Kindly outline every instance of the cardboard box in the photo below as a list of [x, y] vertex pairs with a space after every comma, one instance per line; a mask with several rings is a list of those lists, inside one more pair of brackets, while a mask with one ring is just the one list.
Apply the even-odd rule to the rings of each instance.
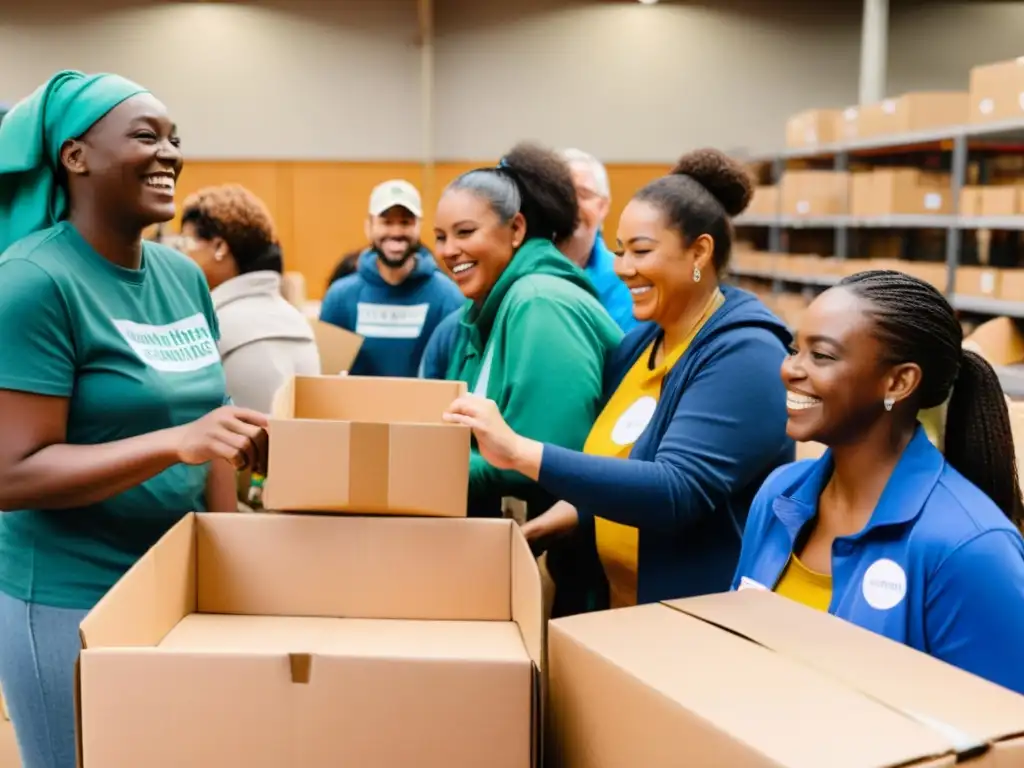
[[968, 92], [914, 92], [862, 107], [859, 116], [859, 133], [861, 137], [887, 136], [967, 124], [969, 105]]
[[813, 109], [801, 112], [789, 118], [786, 125], [786, 146], [791, 148], [812, 147], [822, 144], [832, 143], [838, 141], [837, 124], [842, 111], [834, 109]]
[[839, 141], [844, 141], [855, 140], [862, 137], [860, 114], [860, 109], [857, 107], [849, 107], [839, 112], [836, 118], [836, 127], [835, 132]]
[[981, 187], [981, 215], [997, 217], [1016, 216], [1020, 211], [1022, 190], [1021, 186], [989, 186]]
[[777, 186], [759, 186], [755, 187], [750, 204], [744, 213], [761, 216], [773, 216], [777, 215], [779, 208], [779, 190]]
[[864, 216], [909, 215], [931, 215], [948, 214], [952, 212], [952, 199], [949, 175], [928, 173], [912, 168], [883, 168], [864, 174], [854, 174], [855, 186], [851, 185], [857, 208], [855, 215]]
[[539, 674], [544, 646], [541, 584], [536, 562], [516, 524], [507, 520], [200, 514], [184, 517], [113, 588], [81, 623], [79, 727], [80, 768], [180, 768], [187, 766], [334, 768], [338, 766], [416, 766], [420, 768], [527, 768], [536, 763], [540, 716]]
[[786, 215], [803, 216], [819, 216], [842, 215], [847, 212], [850, 179], [847, 172], [807, 170], [786, 171], [780, 183], [782, 213]]
[[982, 323], [963, 341], [963, 348], [971, 350], [982, 356], [993, 366], [1005, 366], [1024, 362], [1024, 336], [1011, 318], [1005, 317], [997, 317]]
[[979, 186], [966, 186], [961, 189], [959, 207], [959, 215], [966, 217], [974, 217], [982, 215], [982, 201], [983, 187]]
[[1002, 269], [978, 266], [958, 266], [955, 275], [955, 293], [962, 295], [995, 298], [999, 292]]
[[909, 261], [900, 261], [901, 267], [904, 272], [930, 284], [941, 292], [946, 293], [948, 279], [948, 266], [943, 262]]
[[875, 177], [872, 171], [866, 172], [855, 172], [850, 174], [850, 215], [855, 216], [871, 216], [876, 212], [875, 187]]
[[972, 68], [970, 75], [970, 122], [975, 124], [1001, 121], [1024, 117], [1024, 56], [1016, 59]]
[[998, 290], [998, 298], [1014, 301], [1024, 301], [1024, 269], [1020, 268], [1003, 269]]
[[549, 760], [565, 768], [603, 768], [607, 766], [789, 768], [872, 768], [903, 766], [952, 766], [959, 756], [976, 758], [977, 766], [1021, 765], [1024, 757], [1024, 697], [844, 621], [763, 590], [747, 590], [553, 620], [549, 625]]
[[350, 370], [360, 350], [364, 340], [362, 336], [329, 323], [322, 322], [317, 319], [308, 318], [312, 328], [317, 345], [321, 363], [321, 373], [327, 375], [336, 375]]
[[277, 511], [308, 511], [443, 516], [466, 516], [470, 447], [470, 429], [442, 421], [442, 415], [453, 400], [467, 391], [465, 383], [382, 377], [294, 377], [276, 396], [269, 426], [268, 472], [263, 494], [264, 507]]

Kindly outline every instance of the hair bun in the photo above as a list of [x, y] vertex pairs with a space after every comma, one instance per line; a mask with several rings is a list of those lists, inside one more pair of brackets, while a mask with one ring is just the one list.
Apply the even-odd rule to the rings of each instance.
[[683, 175], [691, 177], [716, 198], [730, 217], [737, 216], [747, 208], [752, 197], [754, 185], [752, 177], [743, 165], [716, 149], [707, 148], [693, 151], [682, 156], [671, 171], [671, 175]]

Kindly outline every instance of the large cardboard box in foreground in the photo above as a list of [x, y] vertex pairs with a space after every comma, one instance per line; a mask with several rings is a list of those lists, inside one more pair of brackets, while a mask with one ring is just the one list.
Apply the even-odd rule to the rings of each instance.
[[508, 520], [213, 514], [186, 516], [117, 583], [81, 624], [79, 711], [80, 768], [301, 767], [527, 768], [536, 764], [543, 637], [541, 582], [535, 559], [515, 523]]
[[441, 421], [446, 408], [467, 389], [463, 382], [377, 377], [295, 376], [276, 396], [269, 427], [268, 472], [263, 495], [264, 507], [277, 511], [322, 511], [455, 517], [466, 515], [470, 448], [470, 429]]
[[762, 590], [746, 590], [554, 620], [549, 624], [549, 764], [566, 768], [725, 768], [876, 768], [952, 766], [960, 761], [971, 768], [1024, 766], [1024, 697], [868, 631]]

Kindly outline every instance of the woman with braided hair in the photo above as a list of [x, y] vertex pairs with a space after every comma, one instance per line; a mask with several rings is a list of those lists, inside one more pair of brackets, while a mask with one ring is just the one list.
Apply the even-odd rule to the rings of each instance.
[[[893, 639], [1023, 694], [1024, 688], [1024, 542], [1019, 531], [1022, 507], [1007, 405], [994, 370], [978, 355], [962, 349], [962, 330], [948, 301], [930, 285], [898, 271], [869, 271], [845, 279], [811, 303], [781, 375], [787, 389], [788, 433], [797, 441], [818, 441], [830, 447], [823, 457], [782, 467], [766, 480], [751, 508], [733, 588], [769, 589]], [[938, 406], [949, 398], [944, 455], [931, 443], [917, 420], [917, 411]]]

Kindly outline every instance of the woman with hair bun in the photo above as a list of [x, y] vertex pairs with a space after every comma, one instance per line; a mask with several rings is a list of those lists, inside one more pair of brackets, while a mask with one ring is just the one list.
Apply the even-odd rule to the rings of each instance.
[[[440, 199], [435, 220], [436, 254], [469, 302], [460, 312], [444, 345], [449, 349], [445, 379], [465, 381], [473, 392], [492, 400], [514, 428], [531, 437], [575, 449], [582, 447], [599, 406], [604, 360], [621, 340], [621, 331], [599, 302], [596, 292], [582, 271], [562, 255], [555, 245], [574, 233], [578, 215], [575, 190], [568, 167], [555, 153], [531, 144], [520, 144], [505, 156], [498, 167], [473, 170], [453, 180]], [[500, 515], [504, 496], [526, 500], [531, 516], [546, 509], [556, 500], [527, 477], [490, 465], [474, 450], [471, 460], [469, 496], [471, 515]]]
[[246, 188], [230, 184], [203, 189], [186, 199], [183, 206], [181, 248], [202, 268], [210, 288], [221, 331], [218, 347], [223, 362], [229, 395], [237, 405], [269, 414], [276, 390], [294, 375], [315, 375], [320, 373], [320, 361], [312, 329], [300, 310], [287, 302], [281, 292], [283, 261], [272, 218], [264, 203]]
[[635, 317], [643, 323], [628, 334], [607, 366], [603, 407], [581, 452], [516, 434], [491, 401], [466, 395], [452, 404], [446, 419], [473, 427], [481, 455], [496, 467], [532, 478], [561, 502], [524, 528], [530, 539], [576, 530], [576, 536], [595, 541], [611, 602], [614, 607], [728, 590], [738, 557], [742, 532], [750, 502], [766, 476], [777, 466], [793, 459], [793, 444], [785, 435], [785, 394], [777, 373], [791, 338], [786, 328], [754, 295], [722, 284], [732, 248], [731, 218], [744, 210], [752, 194], [752, 182], [743, 168], [716, 150], [701, 150], [683, 156], [671, 174], [647, 184], [628, 204], [619, 222], [616, 270], [633, 295]]

